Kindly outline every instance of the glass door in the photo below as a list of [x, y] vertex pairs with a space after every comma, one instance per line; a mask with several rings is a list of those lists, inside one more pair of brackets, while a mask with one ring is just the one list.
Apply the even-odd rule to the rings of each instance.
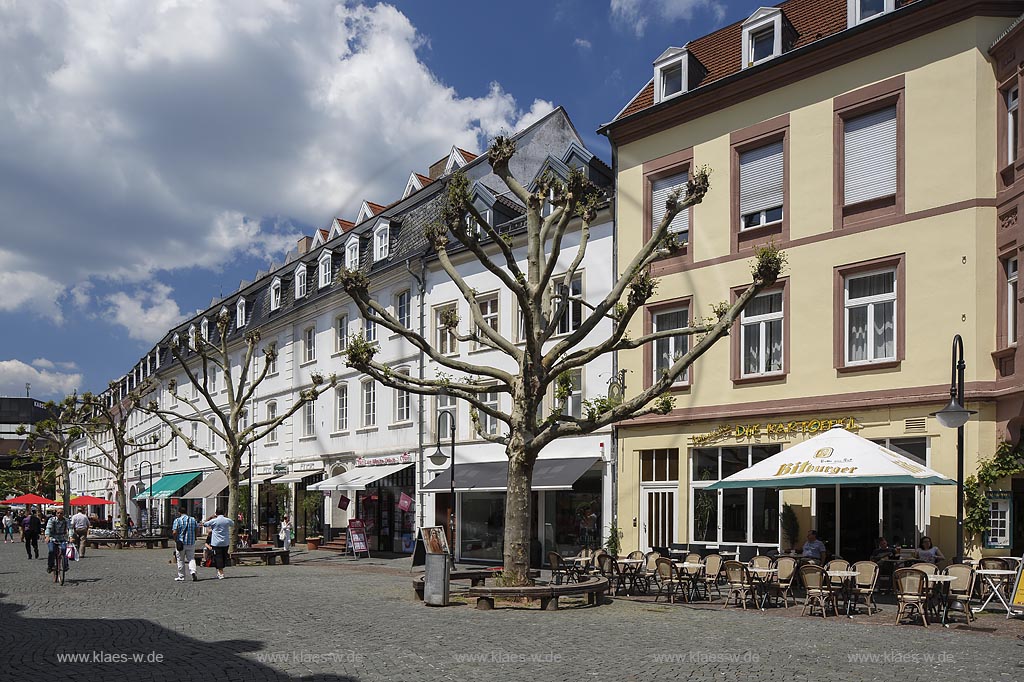
[[641, 490], [641, 538], [645, 551], [649, 551], [654, 547], [667, 547], [678, 541], [677, 527], [678, 511], [678, 486], [643, 486]]

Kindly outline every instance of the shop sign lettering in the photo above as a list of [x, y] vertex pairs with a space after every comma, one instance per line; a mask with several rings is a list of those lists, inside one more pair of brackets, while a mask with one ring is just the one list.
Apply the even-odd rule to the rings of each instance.
[[821, 418], [783, 422], [775, 422], [721, 425], [708, 433], [689, 437], [692, 446], [703, 446], [731, 439], [738, 442], [783, 440], [794, 434], [815, 434], [827, 431], [835, 426], [840, 426], [849, 431], [857, 431], [860, 427], [853, 416], [835, 419]]
[[398, 455], [374, 457], [360, 457], [356, 459], [355, 466], [359, 467], [368, 466], [377, 466], [393, 464], [404, 464], [413, 462], [413, 456], [409, 453], [403, 453]]

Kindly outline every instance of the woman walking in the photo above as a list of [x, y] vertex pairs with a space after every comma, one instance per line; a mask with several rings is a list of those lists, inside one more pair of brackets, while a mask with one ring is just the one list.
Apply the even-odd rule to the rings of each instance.
[[293, 531], [289, 516], [285, 515], [279, 531], [279, 537], [283, 542], [283, 546], [286, 551], [290, 550], [290, 546], [293, 534]]

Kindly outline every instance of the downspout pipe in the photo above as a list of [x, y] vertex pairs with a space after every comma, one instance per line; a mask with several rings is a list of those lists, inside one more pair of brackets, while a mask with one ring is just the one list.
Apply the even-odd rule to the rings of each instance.
[[[424, 407], [425, 398], [421, 393], [418, 397], [418, 454], [417, 475], [417, 513], [419, 521], [418, 525], [422, 528], [425, 524], [424, 513], [424, 497], [423, 488], [425, 484], [424, 419], [425, 414]], [[425, 251], [420, 257], [420, 271], [418, 275], [411, 267], [411, 259], [406, 259], [406, 269], [417, 284], [419, 300], [419, 320], [418, 324], [420, 337], [425, 338], [425, 320], [426, 260], [429, 253]], [[418, 376], [421, 381], [425, 378], [425, 354], [421, 348], [419, 352]]]

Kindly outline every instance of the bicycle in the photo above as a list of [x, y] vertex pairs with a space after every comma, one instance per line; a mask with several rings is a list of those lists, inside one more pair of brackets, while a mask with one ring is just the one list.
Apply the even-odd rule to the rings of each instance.
[[55, 546], [55, 553], [53, 569], [54, 582], [63, 586], [65, 583], [66, 573], [69, 565], [67, 555], [67, 541], [53, 541]]

